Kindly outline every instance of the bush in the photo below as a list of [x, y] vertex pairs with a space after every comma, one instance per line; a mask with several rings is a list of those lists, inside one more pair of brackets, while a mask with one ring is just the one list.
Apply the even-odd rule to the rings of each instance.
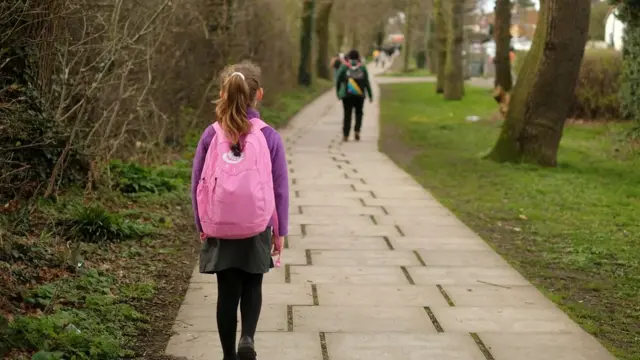
[[[574, 103], [568, 117], [584, 120], [605, 119], [619, 119], [626, 118], [621, 110], [620, 90], [622, 85], [622, 73], [623, 65], [621, 53], [611, 49], [588, 49], [585, 53], [576, 86]], [[527, 52], [518, 51], [513, 70], [518, 74], [523, 65]]]
[[134, 354], [128, 349], [130, 341], [137, 333], [138, 328], [144, 327], [145, 317], [123, 302], [137, 299], [142, 297], [147, 298], [154, 292], [153, 285], [141, 284], [137, 286], [119, 287], [114, 278], [94, 270], [89, 270], [83, 276], [62, 279], [54, 283], [41, 286], [27, 293], [25, 301], [42, 309], [55, 309], [53, 313], [48, 313], [38, 316], [20, 316], [10, 323], [5, 331], [11, 348], [37, 352], [32, 359], [69, 359], [114, 360], [129, 357]]
[[620, 98], [619, 94], [621, 85], [622, 66], [622, 57], [620, 53], [614, 50], [597, 50], [589, 50], [585, 53], [575, 91], [575, 102], [572, 108], [570, 117], [582, 119], [622, 119]]
[[93, 205], [88, 207], [78, 206], [73, 210], [70, 216], [64, 221], [67, 228], [80, 240], [86, 242], [92, 242], [96, 243], [110, 241], [118, 241], [130, 239], [141, 238], [154, 232], [152, 226], [131, 221], [125, 218], [120, 214], [110, 212], [100, 205]]
[[182, 171], [178, 168], [173, 169], [166, 167], [155, 171], [149, 168], [133, 162], [124, 162], [117, 160], [110, 163], [110, 170], [114, 178], [114, 183], [113, 188], [125, 194], [142, 193], [161, 193], [174, 191], [181, 187], [182, 182], [180, 180], [188, 176], [184, 174], [184, 168]]

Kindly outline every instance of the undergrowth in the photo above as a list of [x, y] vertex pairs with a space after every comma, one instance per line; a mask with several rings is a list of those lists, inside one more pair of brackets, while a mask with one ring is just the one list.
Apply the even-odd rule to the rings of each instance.
[[136, 340], [141, 332], [149, 331], [149, 315], [144, 314], [144, 303], [152, 301], [158, 287], [154, 278], [157, 268], [146, 262], [166, 255], [165, 263], [171, 263], [184, 247], [174, 248], [162, 235], [181, 239], [171, 231], [177, 231], [172, 216], [185, 203], [190, 173], [190, 162], [181, 160], [169, 165], [149, 167], [130, 162], [113, 162], [110, 167], [112, 187], [98, 189], [91, 198], [79, 190], [70, 190], [54, 199], [37, 199], [22, 203], [14, 203], [0, 212], [0, 334], [0, 359], [45, 360], [71, 359], [112, 360], [136, 356]]

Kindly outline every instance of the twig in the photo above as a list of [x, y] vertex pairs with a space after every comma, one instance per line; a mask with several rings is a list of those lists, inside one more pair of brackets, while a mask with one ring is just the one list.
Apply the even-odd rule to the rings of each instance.
[[507, 289], [511, 289], [511, 287], [498, 284], [488, 282], [480, 280], [477, 280], [478, 282], [489, 285], [503, 288]]

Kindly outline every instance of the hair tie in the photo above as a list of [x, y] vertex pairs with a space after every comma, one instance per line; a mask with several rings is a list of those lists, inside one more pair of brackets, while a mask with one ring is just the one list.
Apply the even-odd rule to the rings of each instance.
[[243, 79], [241, 80], [245, 80], [245, 78], [244, 74], [243, 74], [239, 72], [234, 72], [230, 75], [232, 76], [237, 75], [241, 77]]

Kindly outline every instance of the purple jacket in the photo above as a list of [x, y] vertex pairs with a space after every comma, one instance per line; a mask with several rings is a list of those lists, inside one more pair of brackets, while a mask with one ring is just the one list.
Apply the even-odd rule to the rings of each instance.
[[[279, 222], [279, 236], [288, 236], [289, 189], [287, 164], [283, 142], [277, 131], [270, 127], [265, 127], [262, 130], [267, 142], [271, 156], [272, 168], [272, 173], [276, 206], [276, 210]], [[197, 231], [202, 233], [202, 229], [198, 213], [197, 200], [197, 187], [201, 177], [208, 149], [216, 133], [213, 126], [208, 126], [201, 136], [194, 158], [193, 163], [191, 184], [192, 204], [195, 217]], [[260, 115], [255, 109], [249, 109], [247, 115], [249, 119], [256, 118], [260, 118]]]

